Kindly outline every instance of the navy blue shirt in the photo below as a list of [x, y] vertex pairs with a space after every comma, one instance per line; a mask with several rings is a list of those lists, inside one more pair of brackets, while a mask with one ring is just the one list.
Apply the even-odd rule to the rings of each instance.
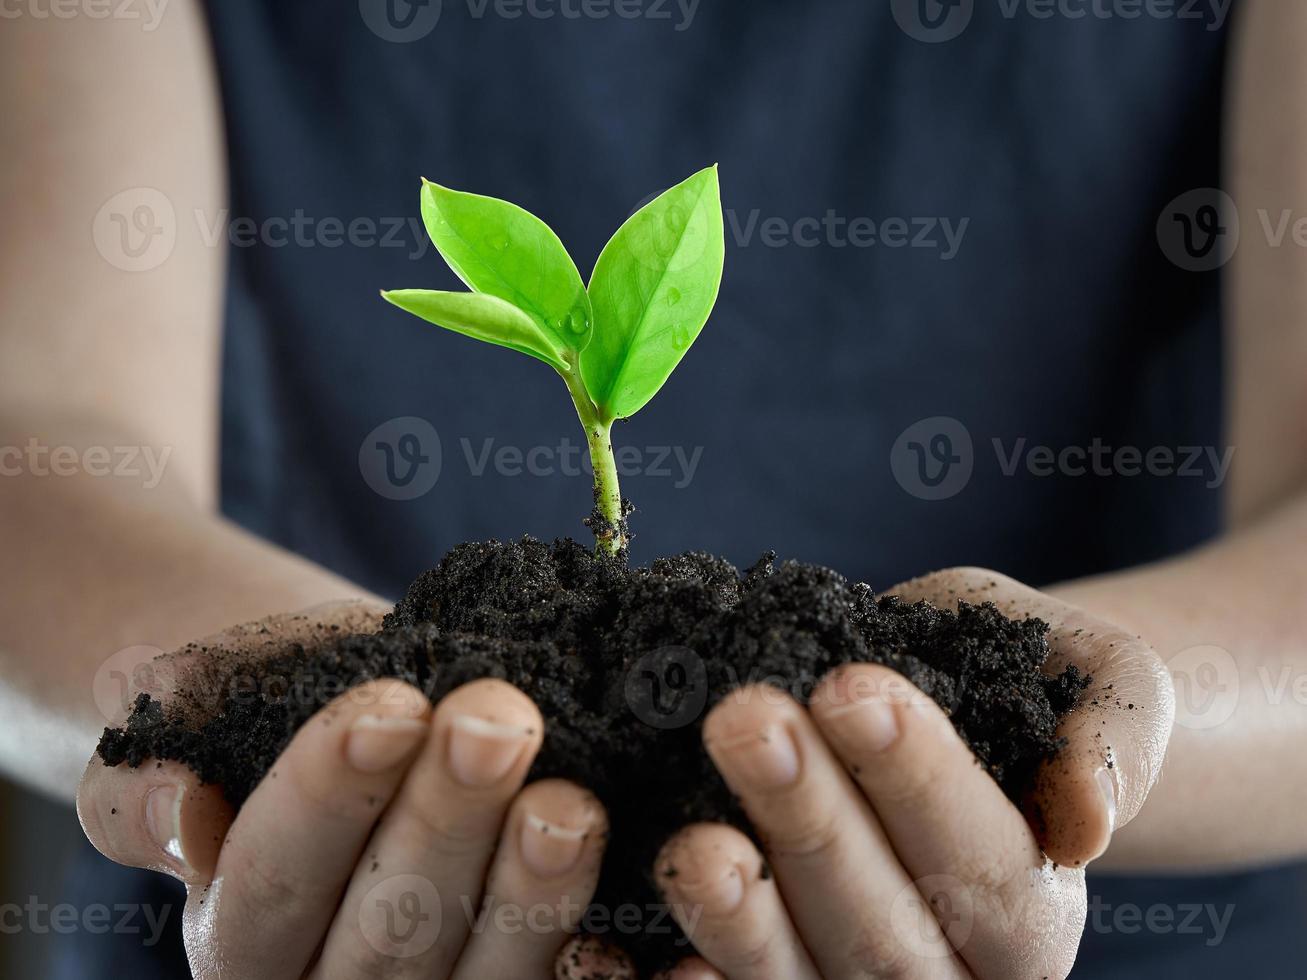
[[[765, 549], [831, 566], [880, 588], [930, 567], [984, 564], [1039, 585], [1174, 555], [1219, 533], [1223, 469], [1219, 273], [1190, 271], [1158, 242], [1157, 221], [1180, 194], [1218, 184], [1223, 71], [1229, 25], [1209, 4], [1132, 17], [1101, 3], [1082, 19], [1022, 2], [704, 0], [587, 8], [577, 3], [371, 0], [342, 4], [224, 0], [209, 7], [226, 115], [231, 173], [230, 275], [223, 386], [223, 509], [248, 528], [392, 596], [458, 540], [579, 534], [590, 501], [579, 427], [560, 381], [537, 361], [428, 328], [378, 300], [380, 287], [459, 288], [417, 225], [418, 177], [515, 201], [549, 221], [586, 273], [612, 230], [654, 192], [719, 161], [727, 228], [726, 273], [716, 313], [661, 395], [614, 434], [625, 454], [623, 491], [636, 503], [634, 560], [695, 548], [747, 563]], [[1306, 958], [1307, 880], [1298, 868], [1211, 878], [1090, 880], [1090, 912], [1077, 977], [1290, 975]], [[164, 887], [103, 864], [86, 877], [102, 889]], [[1131, 453], [1169, 450], [1142, 466]]]

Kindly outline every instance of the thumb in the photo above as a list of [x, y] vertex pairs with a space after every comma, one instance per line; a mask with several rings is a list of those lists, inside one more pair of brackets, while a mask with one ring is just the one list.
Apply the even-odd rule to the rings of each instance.
[[98, 851], [116, 863], [167, 873], [189, 885], [206, 884], [212, 876], [220, 849], [235, 814], [217, 786], [204, 784], [186, 767], [174, 762], [148, 763], [140, 768], [108, 767], [97, 757], [91, 760], [77, 790], [77, 813], [85, 834]]
[[1114, 831], [1135, 817], [1158, 778], [1174, 719], [1175, 699], [1171, 676], [1161, 658], [1139, 638], [1062, 601], [984, 568], [957, 568], [929, 575], [888, 590], [910, 602], [925, 598], [941, 608], [954, 608], [959, 597], [973, 603], [992, 602], [1009, 618], [1035, 617], [1049, 624], [1049, 656], [1043, 671], [1056, 675], [1072, 664], [1092, 679], [1076, 708], [1061, 720], [1056, 734], [1066, 742], [1060, 751], [1041, 765], [1025, 805], [1028, 820], [1047, 856], [1056, 863], [1080, 868], [1104, 853]]

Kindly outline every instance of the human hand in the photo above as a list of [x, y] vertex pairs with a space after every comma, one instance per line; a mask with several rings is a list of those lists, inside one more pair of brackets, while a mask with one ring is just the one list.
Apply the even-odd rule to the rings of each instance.
[[[78, 813], [90, 841], [112, 861], [171, 874], [186, 883], [185, 941], [196, 978], [335, 977], [511, 978], [569, 976], [569, 969], [603, 967], [611, 954], [577, 941], [560, 955], [595, 887], [606, 834], [604, 809], [591, 794], [560, 780], [522, 785], [543, 738], [543, 721], [531, 700], [503, 681], [479, 680], [454, 690], [433, 708], [421, 691], [395, 680], [377, 680], [351, 688], [304, 724], [237, 814], [212, 786], [178, 763], [111, 768], [93, 757], [78, 789]], [[383, 610], [346, 602], [243, 626], [173, 655], [164, 674], [177, 677], [208, 668], [194, 659], [218, 650], [255, 657], [335, 631], [374, 629]], [[536, 911], [528, 929], [499, 928], [493, 914], [481, 919], [483, 896], [493, 896], [495, 908]]]
[[1050, 672], [1074, 664], [1093, 678], [1078, 708], [1062, 720], [1059, 730], [1067, 745], [1040, 769], [1023, 815], [980, 766], [938, 706], [894, 671], [872, 664], [847, 665], [823, 679], [806, 709], [777, 688], [749, 687], [721, 701], [704, 722], [705, 745], [763, 842], [766, 860], [743, 833], [721, 824], [690, 826], [664, 846], [654, 871], [674, 912], [698, 911], [681, 922], [703, 959], [683, 964], [670, 975], [680, 980], [874, 977], [943, 978], [1039, 978], [1067, 976], [1075, 958], [1086, 912], [1085, 865], [1105, 852], [1114, 830], [1134, 817], [1157, 779], [1175, 713], [1171, 679], [1160, 659], [1140, 639], [997, 573], [961, 567], [914, 580], [888, 592], [950, 608], [958, 599], [993, 602], [1008, 616], [1037, 616], [1050, 624]]

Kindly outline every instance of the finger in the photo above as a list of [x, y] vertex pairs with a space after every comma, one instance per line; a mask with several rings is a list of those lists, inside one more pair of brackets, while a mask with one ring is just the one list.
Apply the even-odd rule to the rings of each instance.
[[1049, 624], [1050, 656], [1044, 670], [1055, 675], [1072, 664], [1092, 678], [1076, 709], [1063, 718], [1057, 734], [1066, 741], [1065, 747], [1041, 766], [1028, 804], [1028, 815], [1046, 853], [1057, 863], [1080, 867], [1104, 853], [1114, 830], [1134, 818], [1159, 776], [1176, 709], [1172, 680], [1162, 660], [1143, 641], [1078, 609], [999, 574], [980, 569], [962, 568], [925, 576], [889, 590], [910, 601], [924, 598], [945, 609], [958, 601], [992, 602], [1010, 618], [1037, 617]]
[[527, 786], [513, 803], [487, 883], [481, 918], [457, 965], [454, 980], [507, 980], [550, 975], [561, 947], [577, 929], [597, 883], [607, 832], [606, 813], [594, 795], [562, 780], [547, 780]]
[[[817, 687], [810, 702], [811, 714], [822, 733], [857, 781], [926, 904], [933, 911], [949, 943], [979, 976], [1064, 975], [1073, 963], [1085, 910], [1082, 871], [1049, 867], [1025, 819], [974, 757], [938, 704], [896, 673], [881, 665], [859, 664], [838, 668]], [[918, 935], [898, 928], [898, 937], [909, 947], [916, 946]], [[943, 951], [924, 943], [921, 955], [943, 957]]]
[[720, 824], [697, 824], [683, 830], [664, 846], [656, 862], [656, 879], [674, 916], [703, 958], [732, 980], [817, 980], [820, 976], [787, 913], [774, 879], [768, 872], [757, 849], [739, 830]]
[[[260, 620], [234, 625], [154, 659], [148, 671], [133, 671], [132, 681], [147, 679], [151, 682], [143, 691], [166, 703], [168, 710], [178, 712], [196, 727], [220, 710], [232, 688], [234, 679], [257, 663], [286, 653], [294, 644], [312, 650], [344, 634], [376, 632], [388, 608], [373, 600], [338, 600], [321, 603], [297, 612], [277, 614]], [[140, 690], [134, 686], [125, 706], [129, 707]]]
[[629, 958], [618, 948], [594, 936], [584, 935], [570, 939], [559, 953], [555, 963], [554, 977], [558, 980], [635, 980], [636, 974]]
[[[922, 957], [896, 935], [887, 913], [898, 896], [914, 890], [911, 880], [867, 802], [821, 736], [808, 713], [782, 690], [755, 684], [725, 697], [705, 719], [704, 737], [706, 748], [731, 789], [740, 799], [762, 842], [791, 917], [824, 976], [839, 976], [852, 970], [867, 976], [957, 977], [960, 973], [944, 939], [930, 952], [945, 954]], [[905, 905], [900, 918], [909, 918], [913, 935], [937, 935], [930, 913], [919, 903]]]
[[[430, 736], [368, 844], [334, 920], [315, 971], [316, 977], [357, 979], [400, 976], [447, 977], [472, 927], [466, 910], [476, 908], [481, 900], [486, 873], [508, 805], [521, 787], [542, 740], [543, 722], [535, 705], [522, 692], [500, 680], [485, 679], [466, 684], [444, 697], [433, 714]], [[435, 928], [392, 928], [403, 897], [414, 915], [432, 915]], [[423, 899], [429, 900], [432, 908], [417, 907]]]
[[373, 825], [390, 800], [428, 731], [429, 702], [417, 689], [393, 680], [366, 683], [339, 697], [304, 724], [241, 809], [222, 848], [212, 886], [201, 902], [188, 903], [187, 926], [192, 935], [202, 932], [208, 940], [199, 945], [210, 958], [191, 965], [197, 975], [230, 978], [262, 977], [273, 963], [279, 976], [301, 975], [321, 941]]
[[101, 853], [117, 863], [167, 873], [190, 885], [206, 884], [214, 872], [222, 842], [236, 814], [217, 786], [203, 784], [189, 768], [174, 762], [148, 763], [138, 768], [110, 767], [93, 757], [81, 781], [77, 795], [77, 814], [88, 839]]
[[700, 957], [693, 957], [682, 961], [669, 970], [661, 972], [655, 976], [655, 980], [726, 980], [725, 976]]

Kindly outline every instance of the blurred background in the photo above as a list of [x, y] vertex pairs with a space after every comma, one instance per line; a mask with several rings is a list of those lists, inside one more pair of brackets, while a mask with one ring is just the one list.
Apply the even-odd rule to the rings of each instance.
[[[556, 229], [585, 276], [612, 230], [656, 192], [711, 163], [720, 162], [727, 237], [725, 279], [713, 318], [661, 395], [617, 432], [638, 459], [622, 487], [636, 503], [634, 561], [697, 548], [748, 566], [765, 550], [825, 565], [878, 588], [932, 568], [983, 564], [1037, 586], [1154, 563], [1224, 534], [1228, 467], [1225, 275], [1234, 256], [1269, 252], [1250, 204], [1240, 230], [1223, 161], [1229, 61], [1240, 4], [1067, 0], [636, 0], [634, 16], [557, 14], [565, 5], [441, 0], [161, 0], [148, 21], [94, 22], [90, 14], [51, 21], [42, 0], [0, 3], [0, 96], [2, 200], [29, 223], [1, 257], [2, 329], [44, 323], [30, 299], [48, 297], [73, 338], [119, 338], [156, 289], [183, 284], [109, 385], [94, 361], [73, 393], [100, 420], [141, 394], [148, 440], [213, 461], [224, 520], [378, 594], [393, 597], [458, 541], [583, 535], [589, 477], [561, 466], [560, 441], [582, 442], [565, 390], [537, 362], [420, 325], [378, 300], [378, 288], [458, 288], [417, 222], [418, 177], [520, 203]], [[1111, 909], [1177, 909], [1197, 902], [1237, 910], [1221, 937], [1089, 926], [1082, 961], [1085, 977], [1231, 976], [1250, 967], [1289, 977], [1302, 962], [1307, 874], [1297, 866], [1270, 871], [1134, 880], [1091, 877], [1092, 897]], [[83, 908], [100, 894], [164, 902], [145, 880], [89, 853], [72, 809], [0, 782], [0, 907]], [[120, 601], [114, 612], [152, 610], [124, 567], [192, 612], [186, 560], [134, 562], [137, 533], [81, 583]], [[1199, 472], [1039, 469], [1033, 453], [1092, 447], [1204, 451]], [[26, 913], [16, 930], [0, 914], [0, 977], [46, 977], [70, 940]], [[169, 344], [203, 326], [223, 339], [203, 397]], [[417, 488], [389, 484], [378, 448], [414, 439], [433, 464]], [[123, 615], [120, 634], [88, 647], [82, 668], [132, 644], [162, 643], [160, 623]], [[26, 574], [43, 540], [25, 539], [31, 552], [5, 568], [0, 594], [47, 602], [54, 589]], [[547, 473], [472, 465], [484, 446], [546, 450]], [[182, 76], [220, 107], [224, 144], [197, 123], [200, 100], [175, 108]], [[44, 349], [24, 361], [0, 348], [8, 386], [59, 360]], [[216, 445], [182, 445], [191, 404], [221, 435]], [[152, 487], [132, 498], [148, 524], [167, 493]], [[70, 694], [98, 725], [89, 679]], [[213, 284], [211, 310], [193, 308], [194, 280]], [[185, 45], [196, 38], [213, 54], [212, 79]], [[0, 435], [18, 445], [60, 413]], [[27, 528], [0, 509], [0, 543]], [[117, 60], [103, 53], [99, 29], [115, 31]], [[1301, 126], [1301, 113], [1276, 109], [1277, 126]], [[1210, 638], [1172, 638], [1164, 656]], [[43, 663], [55, 644], [36, 645], [28, 663]], [[239, 594], [246, 575], [220, 582]]]
[[[11, 905], [25, 906], [31, 901], [48, 908], [75, 900], [69, 885], [69, 871], [75, 853], [85, 847], [85, 840], [73, 810], [65, 804], [53, 802], [0, 780], [0, 907]], [[44, 976], [62, 936], [54, 930], [14, 929], [0, 918], [0, 978], [38, 978]]]

